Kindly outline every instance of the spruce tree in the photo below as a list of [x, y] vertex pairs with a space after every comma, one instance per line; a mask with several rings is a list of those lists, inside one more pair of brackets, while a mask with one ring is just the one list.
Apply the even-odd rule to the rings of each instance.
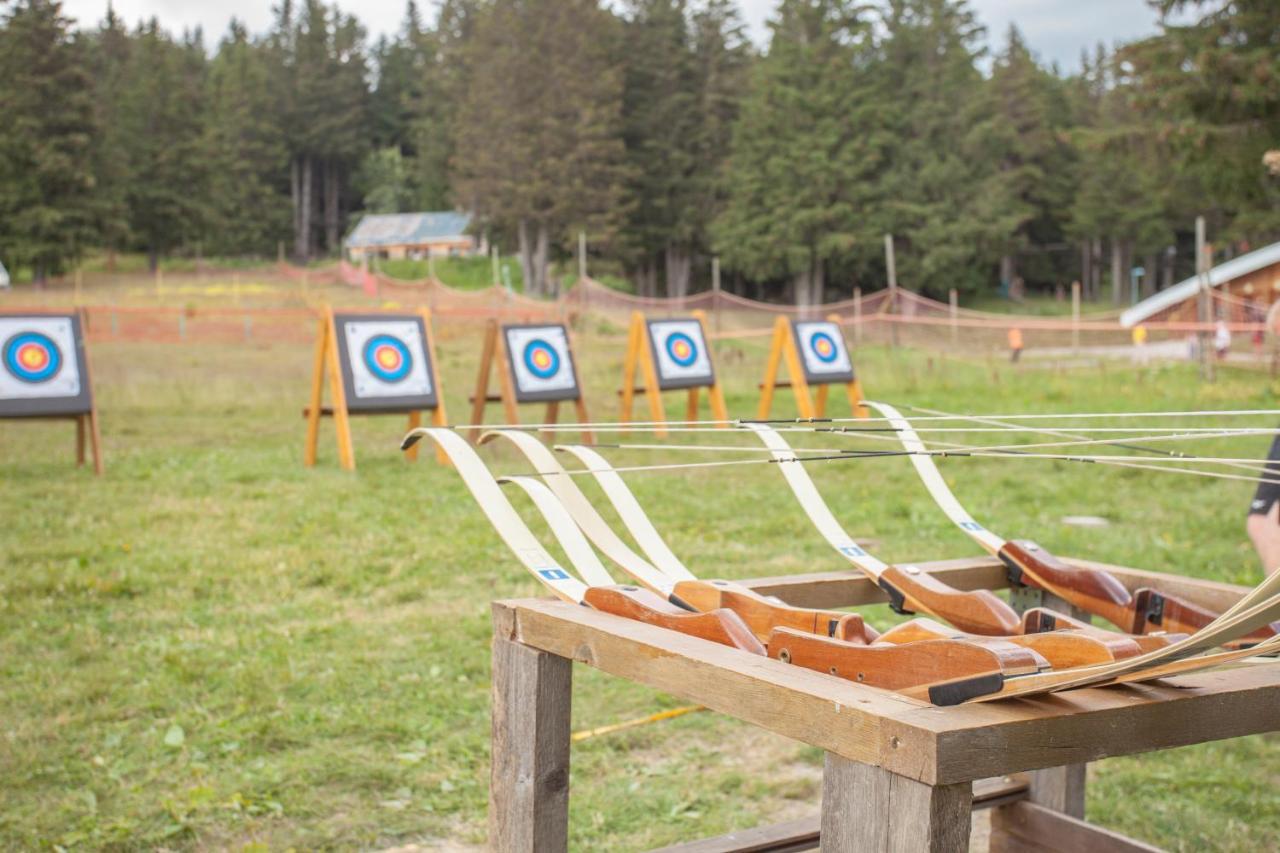
[[27, 0], [12, 7], [0, 31], [0, 165], [0, 257], [12, 272], [28, 266], [37, 282], [64, 269], [79, 254], [91, 238], [96, 217], [93, 203], [92, 144], [96, 129], [86, 45], [69, 33], [70, 21], [62, 15], [60, 3], [49, 0]]

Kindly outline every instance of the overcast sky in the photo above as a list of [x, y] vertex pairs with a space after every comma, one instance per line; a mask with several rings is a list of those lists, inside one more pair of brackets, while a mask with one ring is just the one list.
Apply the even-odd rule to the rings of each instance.
[[[1144, 0], [969, 0], [996, 46], [1000, 44], [1008, 25], [1015, 21], [1043, 62], [1055, 61], [1067, 71], [1078, 67], [1081, 48], [1091, 48], [1100, 40], [1109, 45], [1155, 32], [1157, 16]], [[163, 26], [178, 34], [184, 29], [202, 25], [208, 45], [212, 48], [224, 33], [233, 14], [247, 23], [252, 33], [263, 32], [271, 22], [270, 0], [114, 0], [115, 9], [131, 26], [143, 19], [156, 16]], [[344, 10], [354, 10], [375, 39], [379, 34], [395, 32], [403, 19], [405, 0], [338, 0]], [[765, 23], [776, 5], [776, 0], [737, 0], [756, 42], [765, 45], [768, 33]], [[64, 11], [84, 26], [93, 26], [104, 17], [107, 0], [64, 0]], [[419, 2], [424, 9], [434, 9], [434, 2]]]

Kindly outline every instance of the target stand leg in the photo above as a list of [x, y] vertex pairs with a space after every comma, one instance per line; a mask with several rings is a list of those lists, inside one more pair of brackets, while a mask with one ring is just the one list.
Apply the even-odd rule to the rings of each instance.
[[87, 416], [83, 415], [79, 415], [74, 418], [76, 426], [76, 461], [77, 467], [83, 467], [86, 460], [86, 424]]

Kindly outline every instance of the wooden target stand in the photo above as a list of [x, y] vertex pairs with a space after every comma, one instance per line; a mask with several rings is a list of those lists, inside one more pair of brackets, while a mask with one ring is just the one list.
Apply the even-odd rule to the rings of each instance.
[[[666, 418], [662, 397], [663, 390], [680, 390], [680, 386], [663, 387], [654, 356], [654, 346], [646, 317], [638, 311], [632, 314], [619, 394], [621, 398], [619, 422], [630, 423], [636, 394], [643, 392], [648, 404], [651, 423], [664, 425]], [[711, 382], [684, 386], [687, 394], [686, 421], [698, 421], [701, 388], [707, 388], [710, 413], [713, 420], [721, 422], [719, 426], [728, 428], [728, 414], [719, 377], [711, 363]], [[706, 329], [705, 311], [695, 310], [689, 313], [702, 329], [701, 342], [707, 349], [708, 362], [712, 362]], [[660, 426], [654, 433], [660, 437], [668, 434]], [[637, 374], [643, 381], [643, 385], [638, 387]]]
[[29, 319], [36, 325], [64, 319], [70, 321], [70, 340], [61, 342], [62, 357], [73, 359], [79, 387], [75, 393], [60, 394], [52, 392], [47, 396], [8, 398], [0, 394], [0, 419], [74, 421], [76, 428], [76, 465], [82, 468], [87, 462], [87, 451], [92, 453], [94, 474], [98, 476], [105, 474], [96, 399], [93, 392], [90, 363], [85, 337], [88, 321], [82, 309], [62, 310], [41, 308], [18, 310], [0, 313], [0, 320], [7, 324]]
[[[309, 467], [315, 466], [318, 456], [319, 430], [321, 417], [333, 417], [335, 425], [340, 466], [346, 470], [356, 470], [355, 457], [349, 417], [359, 414], [393, 414], [398, 410], [355, 411], [349, 407], [341, 357], [338, 351], [337, 324], [332, 307], [325, 306], [319, 324], [308, 407], [302, 412], [307, 421], [304, 455], [304, 464]], [[430, 412], [433, 426], [447, 426], [447, 415], [442, 389], [439, 383], [438, 364], [429, 309], [423, 308], [418, 311], [405, 313], [359, 311], [361, 315], [379, 316], [387, 319], [406, 318], [421, 319], [425, 337], [424, 344], [438, 404]], [[398, 411], [407, 414], [407, 432], [422, 425], [421, 409], [413, 408]], [[418, 449], [415, 445], [403, 453], [410, 462], [417, 459]], [[323, 406], [323, 398], [327, 377], [331, 406]], [[441, 464], [448, 464], [447, 456], [437, 450], [437, 458]]]
[[[967, 852], [973, 810], [991, 809], [991, 850], [1000, 853], [1043, 851], [1062, 853], [1155, 853], [1158, 849], [1084, 821], [1087, 761], [1280, 730], [1280, 664], [1246, 665], [1183, 675], [1139, 685], [1085, 689], [1026, 699], [940, 708], [891, 692], [740, 652], [736, 649], [566, 602], [544, 598], [493, 602], [492, 726], [489, 848], [498, 851], [567, 849], [571, 740], [572, 669], [575, 662], [641, 684], [825, 751], [820, 814], [664, 848], [664, 853], [751, 853], [818, 849], [828, 853], [883, 851]], [[799, 607], [836, 608], [886, 602], [886, 596], [871, 580], [842, 571], [741, 581], [747, 587]], [[1237, 586], [1068, 559], [1084, 567], [1104, 568], [1132, 591], [1146, 585], [1224, 611], [1246, 590]], [[1008, 570], [997, 558], [985, 557], [912, 564], [962, 590], [1007, 588]], [[1035, 604], [1070, 612], [1068, 603], [1047, 594]]]
[[[792, 387], [800, 418], [810, 419], [823, 418], [825, 414], [831, 386], [835, 384], [844, 385], [853, 415], [860, 418], [867, 417], [869, 413], [862, 403], [863, 397], [860, 380], [855, 377], [848, 381], [818, 382], [807, 375], [796, 338], [792, 321], [784, 316], [778, 316], [775, 321], [764, 379], [759, 386], [761, 393], [757, 416], [761, 420], [768, 419], [776, 388]], [[777, 375], [781, 365], [786, 367], [788, 379], [779, 381]], [[839, 316], [832, 314], [826, 318], [828, 322], [839, 324]], [[816, 384], [816, 395], [810, 387]]]
[[[520, 424], [518, 405], [539, 400], [520, 400], [512, 372], [512, 360], [506, 344], [502, 326], [495, 319], [487, 321], [475, 390], [469, 401], [472, 405], [470, 437], [473, 443], [478, 440], [488, 404], [501, 402], [506, 425]], [[542, 424], [557, 424], [561, 402], [573, 401], [578, 423], [590, 423], [585, 400], [585, 396], [575, 372], [576, 396], [545, 400], [546, 405]], [[491, 374], [497, 369], [499, 392], [495, 394], [489, 392]], [[584, 444], [593, 444], [594, 440], [591, 432], [585, 428], [581, 433]], [[574, 348], [567, 326], [562, 326], [571, 356]]]

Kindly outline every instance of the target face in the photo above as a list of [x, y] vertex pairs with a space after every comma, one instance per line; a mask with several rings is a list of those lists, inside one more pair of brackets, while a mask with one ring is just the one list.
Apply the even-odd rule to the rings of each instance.
[[813, 384], [848, 382], [855, 378], [852, 362], [842, 331], [837, 323], [829, 321], [803, 321], [793, 323], [794, 338], [801, 355], [806, 381]]
[[393, 412], [437, 408], [438, 400], [434, 371], [428, 353], [426, 330], [422, 317], [414, 315], [397, 316], [382, 315], [334, 315], [348, 410]]
[[518, 402], [576, 400], [581, 396], [567, 333], [563, 325], [512, 325], [502, 327], [509, 365]]
[[715, 377], [709, 349], [706, 343], [702, 325], [697, 319], [687, 318], [670, 320], [647, 320], [650, 345], [659, 382], [659, 387], [664, 390], [714, 385]]
[[0, 316], [0, 416], [26, 416], [88, 413], [91, 408], [91, 396], [84, 377], [83, 341], [78, 317], [74, 315]]

